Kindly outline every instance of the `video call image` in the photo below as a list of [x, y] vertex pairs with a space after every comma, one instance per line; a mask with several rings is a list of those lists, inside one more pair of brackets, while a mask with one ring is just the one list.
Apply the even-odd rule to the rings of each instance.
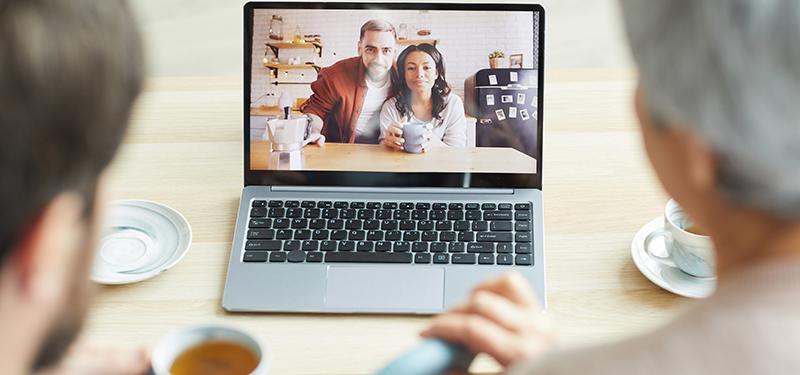
[[250, 111], [250, 170], [259, 170], [389, 172], [508, 173], [536, 173], [538, 150], [538, 13], [527, 11], [326, 10], [256, 9], [253, 18]]

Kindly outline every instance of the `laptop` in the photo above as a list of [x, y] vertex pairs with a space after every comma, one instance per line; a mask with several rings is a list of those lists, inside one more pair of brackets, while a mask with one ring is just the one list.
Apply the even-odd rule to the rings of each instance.
[[[543, 224], [542, 165], [544, 9], [535, 4], [437, 4], [403, 3], [249, 2], [244, 7], [244, 184], [238, 210], [222, 304], [227, 312], [385, 313], [437, 314], [468, 298], [470, 290], [484, 280], [515, 270], [524, 276], [546, 305]], [[316, 131], [327, 139], [323, 146], [296, 144]], [[413, 123], [421, 123], [428, 133], [412, 133]], [[313, 114], [323, 126], [315, 129]]]

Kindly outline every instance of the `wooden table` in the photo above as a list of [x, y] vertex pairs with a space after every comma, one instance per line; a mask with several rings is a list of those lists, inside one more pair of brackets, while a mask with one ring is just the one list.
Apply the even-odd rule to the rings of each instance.
[[[322, 147], [310, 145], [303, 148], [304, 169], [318, 171], [413, 172], [478, 172], [501, 173], [530, 173], [536, 170], [536, 159], [513, 148], [485, 147], [462, 148], [456, 147], [436, 147], [423, 154], [416, 154], [394, 151], [382, 145], [360, 144], [327, 143]], [[268, 169], [269, 141], [251, 141], [251, 168], [257, 170]]]
[[[278, 314], [226, 314], [220, 306], [239, 196], [242, 186], [241, 80], [235, 77], [187, 79], [158, 79], [150, 81], [134, 112], [133, 124], [109, 177], [112, 198], [135, 198], [161, 201], [183, 212], [193, 226], [194, 241], [186, 257], [170, 271], [138, 284], [101, 288], [86, 328], [89, 337], [102, 341], [152, 344], [169, 330], [189, 324], [219, 321], [240, 325], [270, 341], [274, 352], [274, 374], [368, 374], [418, 341], [417, 332], [429, 323], [427, 317], [399, 316]], [[630, 259], [630, 243], [635, 232], [650, 219], [660, 216], [666, 200], [645, 158], [630, 104], [635, 75], [627, 71], [548, 71], [545, 88], [544, 177], [546, 264], [549, 312], [560, 325], [561, 344], [568, 347], [624, 337], [660, 325], [684, 307], [686, 300], [659, 289], [640, 274]], [[472, 370], [491, 373], [499, 368], [493, 361], [481, 356]]]

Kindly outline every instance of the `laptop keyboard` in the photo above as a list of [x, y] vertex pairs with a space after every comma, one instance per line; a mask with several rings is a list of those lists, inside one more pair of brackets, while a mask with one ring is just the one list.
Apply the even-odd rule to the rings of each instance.
[[374, 263], [505, 265], [533, 266], [532, 212], [530, 203], [481, 203], [390, 202], [285, 200], [254, 200], [250, 210], [243, 262]]

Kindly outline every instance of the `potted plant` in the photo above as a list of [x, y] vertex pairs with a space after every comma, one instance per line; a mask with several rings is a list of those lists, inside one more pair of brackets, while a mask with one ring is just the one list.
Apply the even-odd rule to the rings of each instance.
[[505, 56], [504, 52], [498, 50], [494, 50], [491, 54], [488, 55], [490, 68], [494, 69], [501, 68], [505, 66]]

